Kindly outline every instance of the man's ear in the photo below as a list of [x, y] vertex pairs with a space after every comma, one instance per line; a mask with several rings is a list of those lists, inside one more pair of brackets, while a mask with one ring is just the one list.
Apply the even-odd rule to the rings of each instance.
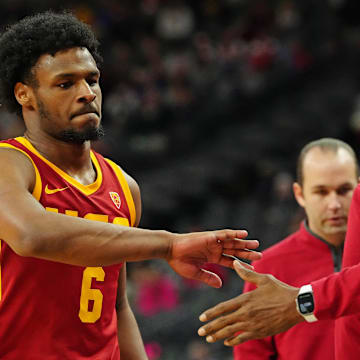
[[304, 208], [305, 206], [305, 201], [303, 193], [303, 190], [300, 184], [296, 182], [294, 183], [293, 184], [293, 192], [296, 200], [300, 206]]
[[14, 94], [18, 102], [21, 106], [29, 107], [33, 107], [32, 101], [33, 99], [32, 92], [31, 88], [27, 85], [21, 82], [17, 82], [15, 85], [14, 90]]

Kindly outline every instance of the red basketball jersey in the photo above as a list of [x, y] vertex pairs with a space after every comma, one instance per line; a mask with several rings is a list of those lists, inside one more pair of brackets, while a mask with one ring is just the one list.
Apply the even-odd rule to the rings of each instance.
[[[81, 267], [27, 257], [17, 256], [5, 242], [0, 240], [1, 245], [0, 262], [0, 360], [43, 359], [50, 360], [54, 359], [69, 360], [91, 359], [95, 360], [118, 360], [120, 356], [117, 337], [117, 319], [115, 307], [119, 273], [122, 264], [103, 267]], [[135, 219], [135, 207], [128, 185], [122, 172], [117, 165], [93, 151], [90, 158], [97, 173], [96, 182], [86, 186], [81, 184], [46, 159], [23, 137], [0, 142], [0, 147], [12, 148], [22, 152], [32, 161], [36, 175], [36, 183], [32, 194], [47, 210], [68, 215], [129, 226], [133, 226]]]

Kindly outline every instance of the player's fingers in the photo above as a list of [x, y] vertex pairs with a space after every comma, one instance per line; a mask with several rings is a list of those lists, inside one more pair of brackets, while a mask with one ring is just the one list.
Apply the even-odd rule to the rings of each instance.
[[[228, 313], [236, 310], [240, 308], [244, 302], [243, 298], [246, 298], [245, 294], [242, 295], [234, 298], [220, 303], [213, 307], [205, 311], [200, 315], [199, 320], [203, 322], [209, 321], [217, 317]], [[206, 326], [205, 324], [205, 328], [206, 330]]]
[[199, 270], [193, 278], [193, 279], [198, 280], [212, 287], [216, 288], [220, 288], [222, 285], [222, 281], [218, 275], [210, 271], [203, 269], [199, 269]]
[[222, 242], [224, 250], [225, 249], [245, 249], [252, 250], [257, 249], [259, 245], [259, 241], [257, 240], [245, 240], [236, 238], [234, 239], [229, 239]]
[[225, 267], [233, 268], [233, 264], [234, 260], [240, 261], [243, 266], [247, 268], [252, 270], [253, 268], [253, 266], [244, 262], [241, 261], [234, 256], [227, 254], [223, 253], [221, 258], [220, 259], [219, 264]]
[[225, 241], [230, 241], [237, 238], [238, 239], [243, 239], [247, 237], [248, 236], [248, 232], [245, 230], [236, 230], [227, 229], [223, 230], [218, 230], [214, 231], [214, 232], [216, 239], [216, 240]]
[[233, 256], [237, 258], [240, 258], [250, 260], [258, 260], [262, 258], [262, 254], [259, 252], [253, 250], [239, 249], [223, 249], [223, 253], [227, 254], [228, 255]]
[[244, 249], [248, 249], [253, 250], [258, 248], [259, 246], [259, 241], [254, 239], [240, 240], [242, 239], [235, 239], [237, 244], [240, 242], [242, 243]]

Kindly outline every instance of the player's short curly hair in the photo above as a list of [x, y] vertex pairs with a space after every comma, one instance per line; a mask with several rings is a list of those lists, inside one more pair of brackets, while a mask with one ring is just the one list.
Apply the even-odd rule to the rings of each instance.
[[34, 84], [34, 78], [31, 70], [41, 55], [46, 54], [54, 55], [58, 51], [74, 47], [86, 47], [92, 55], [98, 66], [102, 64], [102, 58], [99, 52], [99, 43], [90, 27], [86, 24], [82, 22], [69, 12], [56, 13], [51, 11], [45, 12], [26, 17], [14, 24], [8, 27], [5, 32], [0, 35], [0, 104], [4, 105], [8, 111], [21, 114], [21, 107], [16, 100], [14, 93], [14, 87], [17, 82], [26, 82]]

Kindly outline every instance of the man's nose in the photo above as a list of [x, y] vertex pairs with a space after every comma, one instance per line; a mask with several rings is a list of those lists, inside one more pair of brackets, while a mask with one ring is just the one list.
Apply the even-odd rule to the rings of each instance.
[[96, 95], [95, 93], [89, 84], [85, 80], [81, 82], [79, 89], [78, 101], [84, 103], [90, 103], [94, 101], [96, 97]]
[[333, 193], [329, 195], [329, 201], [328, 205], [331, 210], [336, 210], [342, 207], [341, 202], [338, 195], [335, 193]]

